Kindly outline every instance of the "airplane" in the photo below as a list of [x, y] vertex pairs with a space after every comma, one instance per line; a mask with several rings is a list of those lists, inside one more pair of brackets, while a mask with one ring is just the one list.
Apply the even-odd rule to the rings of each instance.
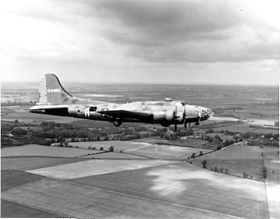
[[46, 74], [41, 82], [39, 90], [39, 102], [28, 110], [32, 113], [48, 114], [52, 115], [73, 117], [94, 120], [99, 120], [112, 122], [117, 127], [121, 126], [123, 122], [134, 122], [154, 124], [159, 124], [165, 127], [169, 127], [171, 125], [175, 125], [175, 131], [177, 131], [177, 125], [182, 123], [186, 129], [188, 124], [194, 123], [199, 126], [200, 121], [204, 121], [215, 115], [211, 109], [205, 107], [187, 104], [181, 101], [175, 101], [170, 98], [160, 101], [136, 101], [122, 104], [105, 102], [79, 98], [75, 97], [63, 88], [58, 78], [55, 74]]

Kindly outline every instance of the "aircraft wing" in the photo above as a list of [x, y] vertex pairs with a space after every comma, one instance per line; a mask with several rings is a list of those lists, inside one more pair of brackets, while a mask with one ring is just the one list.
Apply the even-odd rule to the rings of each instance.
[[149, 119], [151, 115], [147, 113], [139, 112], [130, 111], [126, 110], [106, 110], [102, 111], [98, 111], [98, 113], [99, 113], [110, 116], [116, 118], [121, 119], [125, 119], [125, 118], [141, 120]]

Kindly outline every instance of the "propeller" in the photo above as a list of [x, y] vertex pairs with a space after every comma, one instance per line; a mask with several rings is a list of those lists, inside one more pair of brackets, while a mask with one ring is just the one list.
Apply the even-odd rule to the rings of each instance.
[[116, 125], [114, 126], [118, 127], [122, 125], [122, 121], [120, 120], [115, 120], [114, 122], [113, 120], [113, 125]]
[[188, 124], [186, 119], [185, 118], [184, 125], [185, 130], [187, 128], [187, 124]]
[[184, 122], [184, 127], [186, 130], [187, 126], [187, 122], [186, 113], [186, 109], [184, 106], [183, 120], [184, 118], [183, 124]]

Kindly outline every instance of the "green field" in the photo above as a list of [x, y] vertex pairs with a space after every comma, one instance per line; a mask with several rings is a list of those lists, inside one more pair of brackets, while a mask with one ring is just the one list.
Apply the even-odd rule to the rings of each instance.
[[70, 148], [58, 147], [44, 146], [33, 144], [29, 144], [31, 145], [18, 146], [10, 147], [1, 149], [1, 156], [3, 157], [24, 156], [32, 156], [61, 157], [78, 157], [84, 155], [95, 153], [100, 153], [99, 151], [89, 150], [88, 149]]
[[43, 177], [41, 176], [26, 172], [17, 170], [2, 170], [1, 173], [1, 190], [2, 192], [11, 188], [25, 184], [31, 182], [42, 179]]
[[54, 157], [43, 157], [39, 156], [33, 157], [27, 156], [24, 156], [20, 157], [2, 157], [1, 160], [1, 170], [25, 170], [34, 169], [51, 166], [63, 164], [76, 162], [84, 160], [85, 159], [79, 158], [66, 158], [58, 157], [60, 158]]
[[233, 139], [232, 136], [223, 134], [224, 133], [208, 133], [207, 136], [214, 137], [217, 135], [223, 140], [232, 140]]
[[[194, 166], [179, 164], [171, 164], [167, 166], [154, 167], [129, 171], [125, 171], [74, 179], [70, 181], [83, 185], [91, 186], [106, 190], [110, 190], [120, 193], [129, 194], [136, 197], [142, 197], [155, 200], [161, 200], [165, 202], [173, 202], [180, 205], [194, 207], [200, 209], [204, 209], [221, 213], [227, 214], [226, 218], [231, 215], [248, 218], [268, 218], [267, 207], [265, 203], [265, 196], [263, 183], [254, 181], [246, 180], [226, 175], [220, 175], [220, 174], [203, 170]], [[203, 215], [197, 218], [204, 218]], [[188, 218], [190, 216], [186, 214]]]
[[[193, 153], [197, 154], [201, 153], [199, 152], [206, 153], [212, 150], [182, 146], [170, 145], [162, 145], [143, 142], [139, 139], [141, 141], [103, 141], [81, 142], [70, 143], [76, 145], [83, 148], [94, 147], [99, 150], [102, 146], [104, 150], [109, 150], [109, 146], [113, 146], [115, 152], [119, 152], [121, 151], [129, 154], [152, 159], [165, 159], [184, 160], [191, 156]], [[113, 159], [115, 154], [116, 157], [121, 157], [117, 153], [111, 154], [105, 154], [95, 155], [89, 156], [93, 158], [96, 157], [101, 157], [106, 158], [107, 155]], [[201, 143], [205, 141], [197, 140]]]
[[57, 213], [52, 213], [49, 211], [43, 211], [43, 210], [25, 206], [25, 205], [20, 204], [13, 202], [7, 201], [2, 199], [1, 202], [1, 217], [4, 218], [59, 218], [66, 217], [62, 215]]
[[280, 185], [280, 174], [279, 149], [278, 147], [263, 147], [264, 161], [266, 163], [264, 163], [267, 169], [267, 177], [269, 181], [277, 183]]
[[220, 173], [221, 168], [223, 168], [223, 173], [226, 173], [225, 169], [228, 169], [228, 174], [237, 176], [244, 177], [244, 173], [248, 174], [247, 178], [251, 178], [257, 180], [263, 181], [263, 174], [262, 169], [264, 166], [264, 162], [261, 154], [264, 150], [258, 146], [249, 146], [241, 144], [230, 145], [222, 150], [212, 153], [193, 159], [192, 160], [192, 164], [202, 167], [202, 161], [205, 160], [207, 161], [207, 169], [212, 170], [216, 167]]
[[[249, 218], [268, 218], [268, 213], [263, 183], [208, 171], [182, 162], [146, 160], [106, 160], [106, 154], [114, 159], [114, 153], [103, 153], [95, 156], [104, 156], [104, 160], [83, 160], [79, 158], [33, 157], [8, 157], [2, 158], [2, 173], [2, 204], [2, 215], [14, 216], [55, 217], [59, 216], [66, 217], [99, 217], [152, 218], [156, 217], [165, 218], [229, 218], [233, 216]], [[150, 145], [126, 142], [127, 146], [119, 142], [115, 142], [120, 147], [124, 147], [128, 150], [143, 150]], [[62, 174], [70, 180], [57, 180], [57, 174]], [[16, 170], [17, 168], [28, 170], [28, 172]], [[105, 148], [106, 142], [102, 142]], [[110, 141], [109, 145], [115, 143]], [[122, 156], [122, 153], [115, 153]]]
[[233, 132], [247, 133], [246, 132], [258, 133], [269, 134], [267, 133], [278, 134], [279, 132], [279, 130], [277, 129], [273, 129], [263, 128], [259, 127], [259, 128], [254, 127], [250, 127], [246, 124], [234, 124], [236, 125], [225, 126], [212, 129], [215, 131], [227, 130]]
[[189, 139], [191, 138], [184, 140], [178, 139], [172, 140], [168, 140], [163, 138], [157, 137], [151, 137], [147, 138], [144, 138], [135, 140], [135, 141], [140, 142], [148, 143], [153, 144], [169, 145], [173, 145], [186, 147], [201, 148], [207, 148], [206, 143], [207, 145], [208, 141], [199, 139]]
[[71, 122], [76, 121], [79, 119], [68, 117], [54, 116], [50, 115], [38, 114], [30, 113], [27, 111], [30, 106], [14, 106], [10, 107], [6, 106], [8, 107], [1, 107], [1, 120], [8, 121], [12, 121], [16, 120], [26, 122], [40, 121], [38, 122], [47, 121], [54, 121], [60, 123], [69, 123]]

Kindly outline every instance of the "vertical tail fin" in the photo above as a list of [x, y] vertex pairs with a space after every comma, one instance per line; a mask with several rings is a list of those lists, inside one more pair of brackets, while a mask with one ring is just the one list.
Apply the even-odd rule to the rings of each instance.
[[74, 100], [73, 96], [64, 89], [60, 82], [58, 78], [55, 74], [45, 74], [45, 75], [41, 82], [39, 90], [39, 104], [70, 104], [74, 102]]

